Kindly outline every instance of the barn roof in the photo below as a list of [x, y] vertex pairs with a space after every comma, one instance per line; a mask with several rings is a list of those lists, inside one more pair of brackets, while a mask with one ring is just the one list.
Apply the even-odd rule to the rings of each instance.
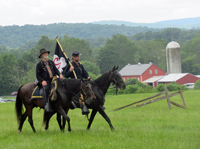
[[189, 73], [171, 73], [169, 74], [158, 81], [159, 82], [174, 82], [180, 79], [188, 74]]
[[127, 65], [118, 72], [122, 75], [120, 76], [135, 76], [142, 75], [152, 64], [153, 63], [145, 64], [141, 64], [139, 63], [135, 65], [131, 65], [129, 64]]
[[145, 83], [153, 83], [159, 80], [164, 77], [166, 76], [154, 76], [142, 82]]

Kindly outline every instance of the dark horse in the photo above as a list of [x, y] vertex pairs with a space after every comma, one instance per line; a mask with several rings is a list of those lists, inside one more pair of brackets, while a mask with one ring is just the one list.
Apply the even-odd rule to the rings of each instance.
[[[91, 83], [92, 85], [92, 90], [94, 91], [96, 98], [97, 99], [93, 99], [90, 104], [86, 103], [86, 104], [88, 108], [93, 109], [90, 117], [88, 126], [87, 127], [88, 131], [90, 129], [91, 125], [96, 114], [98, 112], [101, 114], [108, 123], [112, 131], [114, 128], [109, 118], [102, 107], [104, 105], [105, 99], [105, 95], [111, 83], [113, 83], [118, 87], [121, 89], [125, 89], [126, 87], [126, 86], [121, 76], [118, 71], [118, 67], [116, 68], [115, 69], [115, 65], [112, 69], [98, 78]], [[60, 128], [62, 131], [64, 130], [66, 121], [64, 117], [63, 119], [63, 123], [61, 126], [61, 116], [58, 112], [57, 114], [57, 118]], [[49, 125], [49, 121], [52, 115], [50, 116], [49, 116], [46, 114], [44, 114], [44, 122], [46, 122], [46, 124], [45, 129], [47, 130]], [[78, 102], [74, 102], [79, 109], [80, 107], [80, 106]], [[68, 112], [67, 110], [66, 112]]]
[[[53, 110], [58, 113], [64, 117], [64, 119], [68, 121], [68, 131], [71, 131], [70, 122], [70, 120], [65, 111], [67, 109], [69, 109], [71, 102], [72, 96], [77, 93], [79, 92], [83, 92], [83, 94], [86, 94], [90, 97], [86, 98], [91, 100], [91, 99], [95, 98], [94, 92], [92, 90], [91, 85], [88, 80], [72, 79], [57, 79], [57, 91], [56, 89], [57, 98], [56, 100], [51, 102]], [[21, 132], [23, 124], [27, 117], [28, 115], [28, 120], [33, 130], [33, 132], [37, 132], [36, 131], [33, 124], [32, 115], [32, 111], [34, 107], [37, 107], [44, 108], [44, 106], [43, 99], [31, 99], [32, 92], [35, 86], [35, 84], [34, 83], [30, 83], [20, 87], [18, 90], [18, 94], [17, 94], [15, 106], [18, 123], [19, 123], [18, 132]], [[26, 110], [23, 114], [23, 105], [21, 104], [24, 104]]]

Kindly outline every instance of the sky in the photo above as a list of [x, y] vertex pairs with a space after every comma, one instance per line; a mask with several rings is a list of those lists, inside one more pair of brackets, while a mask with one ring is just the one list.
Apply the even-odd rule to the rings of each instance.
[[20, 25], [20, 26], [28, 24], [39, 25], [43, 24], [62, 23], [88, 23], [96, 21], [110, 20], [127, 21], [137, 23], [152, 23], [160, 21], [187, 18], [196, 17], [200, 17], [200, 0], [0, 0], [0, 26]]

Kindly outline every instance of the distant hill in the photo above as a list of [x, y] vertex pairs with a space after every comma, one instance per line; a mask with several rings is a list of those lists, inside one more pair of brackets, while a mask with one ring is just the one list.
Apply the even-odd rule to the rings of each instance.
[[117, 33], [129, 36], [142, 32], [146, 32], [150, 30], [153, 32], [158, 31], [160, 30], [146, 27], [119, 25], [104, 25], [94, 24], [88, 23], [90, 24], [78, 23], [74, 24], [66, 23], [57, 23], [59, 24], [54, 23], [56, 24], [42, 25], [29, 25], [19, 26], [15, 25], [11, 26], [3, 26], [5, 27], [0, 26], [0, 45], [3, 45], [8, 46], [11, 48], [16, 48], [21, 46], [25, 44], [30, 41], [37, 41], [39, 40], [41, 36], [45, 35], [52, 39], [53, 39], [57, 36], [63, 36], [67, 34], [70, 36], [77, 38], [84, 39], [92, 38], [95, 39], [101, 36], [104, 37], [110, 37], [115, 34]]
[[200, 28], [200, 17], [195, 17], [197, 18], [189, 18], [173, 20], [162, 21], [153, 23], [136, 23], [124, 21], [114, 21], [116, 20], [105, 21], [91, 22], [94, 24], [98, 24], [105, 25], [105, 24], [112, 25], [110, 24], [115, 25], [124, 25], [122, 24], [129, 26], [140, 26], [152, 28], [164, 28], [175, 27], [185, 29], [187, 29]]

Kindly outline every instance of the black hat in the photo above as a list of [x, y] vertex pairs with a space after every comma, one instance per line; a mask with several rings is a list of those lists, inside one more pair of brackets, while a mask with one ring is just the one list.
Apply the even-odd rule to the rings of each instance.
[[74, 51], [72, 54], [72, 56], [75, 56], [73, 57], [79, 56], [79, 52], [78, 51]]
[[41, 49], [40, 52], [40, 54], [38, 58], [41, 58], [41, 55], [45, 53], [48, 53], [49, 55], [50, 51], [46, 51], [46, 49]]

